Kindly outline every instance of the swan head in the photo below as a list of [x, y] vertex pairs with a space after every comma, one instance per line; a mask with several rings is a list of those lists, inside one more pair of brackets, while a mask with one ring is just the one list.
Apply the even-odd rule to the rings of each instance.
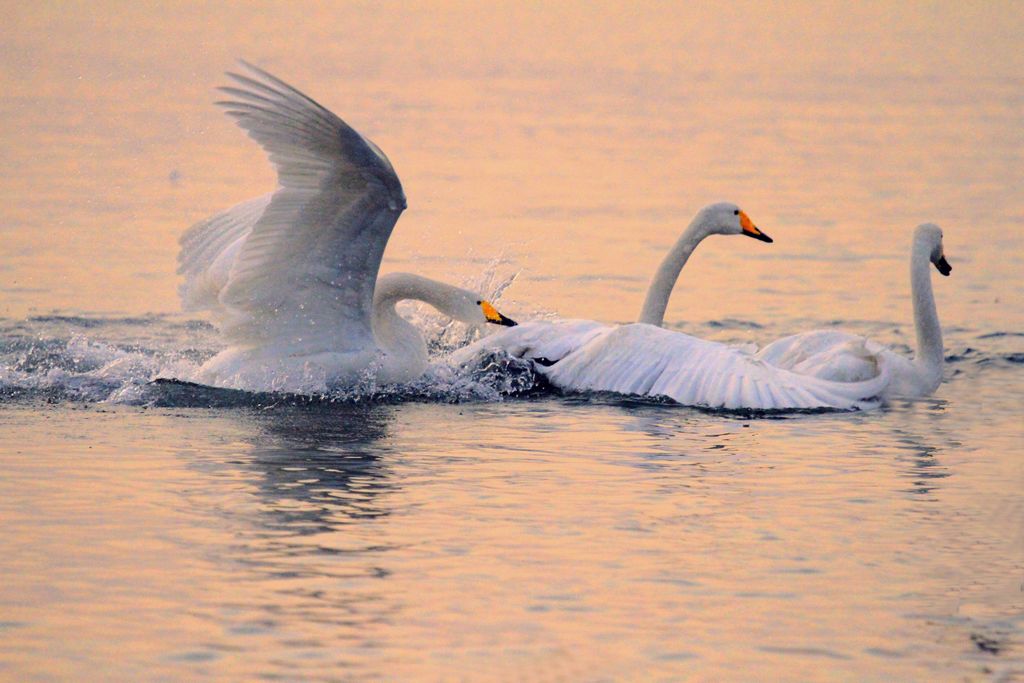
[[918, 226], [914, 235], [914, 242], [927, 251], [930, 261], [943, 276], [950, 275], [952, 268], [945, 257], [944, 250], [942, 229], [934, 223], [925, 223]]
[[453, 287], [448, 294], [447, 299], [440, 308], [451, 317], [461, 322], [472, 325], [482, 325], [486, 323], [510, 327], [518, 324], [498, 311], [492, 303], [473, 292], [459, 288]]
[[743, 210], [733, 203], [727, 202], [719, 202], [705, 207], [698, 213], [697, 222], [704, 230], [705, 234], [744, 235], [769, 243], [773, 242], [772, 238], [760, 230], [752, 221]]

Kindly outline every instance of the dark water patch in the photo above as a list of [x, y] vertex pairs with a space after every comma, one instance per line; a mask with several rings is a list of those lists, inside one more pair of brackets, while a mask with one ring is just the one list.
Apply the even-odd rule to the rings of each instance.
[[979, 351], [970, 347], [966, 347], [961, 350], [951, 353], [945, 356], [945, 361], [948, 363], [955, 363], [967, 360], [974, 360], [980, 355]]
[[757, 330], [764, 329], [764, 325], [756, 322], [732, 318], [723, 318], [709, 321], [705, 324], [709, 327], [717, 329], [755, 329]]
[[170, 661], [178, 661], [193, 664], [209, 663], [216, 661], [222, 657], [220, 653], [203, 650], [193, 650], [170, 655], [166, 658]]
[[974, 644], [978, 650], [991, 654], [996, 655], [1000, 653], [1006, 645], [999, 639], [995, 638], [976, 632], [970, 633], [970, 639]]
[[549, 395], [551, 390], [545, 378], [534, 372], [529, 361], [498, 357], [480, 367], [469, 369], [463, 374], [429, 373], [418, 381], [403, 385], [360, 386], [340, 388], [313, 395], [278, 392], [257, 392], [215, 387], [177, 379], [159, 378], [147, 383], [139, 402], [156, 407], [229, 408], [249, 408], [268, 409], [280, 407], [368, 404], [397, 404], [411, 402], [450, 403], [490, 401], [511, 398], [526, 399]]
[[981, 340], [1011, 337], [1024, 337], [1024, 333], [1020, 332], [1006, 332], [1000, 331], [980, 335], [976, 338]]
[[145, 403], [154, 407], [187, 408], [251, 408], [264, 409], [268, 408], [319, 405], [349, 402], [340, 397], [333, 397], [326, 395], [308, 395], [268, 392], [250, 392], [241, 390], [221, 388], [175, 379], [157, 378], [150, 383], [143, 397]]
[[1010, 353], [991, 354], [978, 358], [974, 363], [979, 366], [1004, 365], [1016, 366], [1024, 363], [1024, 352], [1008, 352]]
[[166, 316], [162, 315], [152, 315], [133, 317], [98, 317], [71, 315], [54, 315], [29, 316], [28, 321], [38, 323], [52, 323], [83, 328], [95, 328], [114, 325], [137, 326], [149, 325], [163, 320]]
[[847, 660], [851, 659], [849, 656], [826, 649], [822, 648], [797, 647], [767, 646], [763, 646], [758, 649], [764, 652], [775, 654], [793, 655], [800, 656], [819, 657], [838, 660]]

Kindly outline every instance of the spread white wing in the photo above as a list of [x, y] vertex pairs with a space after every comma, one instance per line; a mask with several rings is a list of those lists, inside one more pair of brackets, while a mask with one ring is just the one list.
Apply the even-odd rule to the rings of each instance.
[[682, 404], [714, 408], [771, 410], [824, 408], [848, 409], [872, 407], [890, 380], [884, 365], [870, 380], [857, 382], [837, 382], [799, 374], [770, 364], [753, 356], [746, 350], [645, 324], [631, 324], [610, 329], [548, 368], [539, 368], [555, 386], [572, 391], [603, 391], [651, 397], [666, 396]]
[[185, 306], [214, 309], [227, 342], [238, 344], [287, 342], [290, 346], [337, 351], [359, 350], [373, 344], [371, 313], [374, 288], [384, 250], [392, 230], [406, 203], [400, 182], [387, 158], [377, 147], [328, 110], [286, 83], [246, 63], [247, 74], [228, 74], [238, 85], [221, 88], [231, 98], [218, 103], [264, 148], [278, 172], [279, 188], [270, 198], [253, 199], [193, 227], [183, 236], [179, 270], [187, 277], [182, 293]]
[[559, 360], [581, 347], [603, 331], [610, 329], [609, 325], [588, 320], [569, 319], [552, 321], [531, 321], [504, 328], [450, 354], [449, 361], [455, 365], [469, 363], [488, 353], [501, 352], [517, 357], [551, 363]]

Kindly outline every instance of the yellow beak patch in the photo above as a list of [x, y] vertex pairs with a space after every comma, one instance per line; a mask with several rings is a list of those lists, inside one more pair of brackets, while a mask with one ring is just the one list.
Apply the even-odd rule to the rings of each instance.
[[502, 319], [501, 315], [489, 301], [481, 301], [480, 305], [485, 317], [489, 322], [496, 323], [500, 323]]
[[741, 228], [744, 232], [754, 236], [762, 234], [745, 212], [740, 211], [739, 215]]
[[751, 220], [745, 212], [739, 211], [740, 226], [743, 234], [765, 242], [771, 243], [773, 240], [759, 229]]
[[494, 306], [489, 302], [484, 300], [478, 302], [485, 317], [488, 322], [503, 326], [511, 327], [518, 325], [515, 321], [498, 312]]

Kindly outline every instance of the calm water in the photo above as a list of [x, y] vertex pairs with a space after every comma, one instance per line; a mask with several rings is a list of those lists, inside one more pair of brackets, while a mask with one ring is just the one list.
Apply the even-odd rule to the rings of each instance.
[[[354, 3], [334, 10], [263, 4], [260, 10], [164, 6], [19, 8], [0, 32], [0, 191], [0, 680], [316, 679], [321, 680], [1024, 680], [1024, 140], [1024, 17], [1014, 5], [730, 6], [701, 10], [573, 5], [539, 8]], [[309, 405], [148, 385], [154, 376], [183, 374], [218, 349], [213, 328], [176, 311], [176, 237], [193, 221], [274, 186], [262, 152], [210, 104], [236, 56], [255, 61], [305, 90], [373, 138], [394, 161], [411, 203], [386, 253], [384, 270], [409, 270], [494, 292], [515, 276], [499, 303], [516, 319], [552, 314], [624, 322], [636, 317], [649, 274], [696, 209], [717, 198], [737, 201], [776, 241], [709, 239], [686, 267], [667, 316], [675, 327], [712, 339], [765, 342], [796, 331], [835, 324], [907, 350], [912, 340], [906, 260], [911, 229], [926, 219], [942, 224], [953, 276], [934, 280], [946, 338], [947, 380], [933, 397], [862, 414], [795, 415], [766, 419], [594, 396], [502, 398], [499, 391], [528, 381], [512, 367], [460, 378], [439, 369], [416, 387], [378, 400]], [[450, 348], [462, 334], [422, 311], [412, 311], [439, 347]]]

